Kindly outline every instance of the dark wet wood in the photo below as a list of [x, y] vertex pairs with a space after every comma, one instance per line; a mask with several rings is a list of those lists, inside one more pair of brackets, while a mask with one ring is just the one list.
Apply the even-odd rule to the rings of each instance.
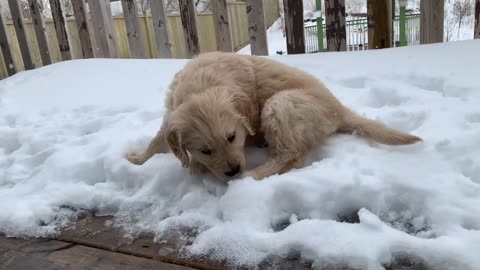
[[431, 0], [422, 0], [420, 3], [420, 44], [442, 43], [444, 39], [444, 9], [445, 1]]
[[[224, 262], [214, 261], [207, 258], [193, 257], [181, 252], [181, 248], [192, 243], [196, 236], [196, 230], [191, 228], [179, 227], [158, 237], [155, 243], [152, 234], [146, 234], [138, 235], [133, 239], [125, 237], [125, 232], [114, 226], [113, 217], [104, 217], [84, 216], [73, 226], [65, 229], [54, 239], [12, 239], [0, 236], [0, 269], [43, 269], [47, 270], [54, 269], [142, 269], [181, 270], [204, 269], [212, 270], [235, 269]], [[313, 262], [302, 258], [300, 252], [294, 250], [283, 256], [271, 256], [267, 258], [258, 265], [258, 269], [282, 269], [297, 270], [312, 269]], [[403, 257], [395, 257], [390, 265], [383, 265], [389, 270], [429, 270], [433, 268], [419, 258]], [[346, 265], [336, 265], [328, 264], [318, 269], [335, 269], [354, 270]], [[238, 269], [249, 269], [247, 268], [234, 268]]]
[[305, 43], [304, 26], [303, 5], [303, 1], [291, 0], [284, 0], [285, 27], [286, 29], [287, 50], [288, 54], [305, 54]]
[[229, 269], [220, 264], [212, 261], [208, 261], [201, 258], [191, 258], [186, 259], [180, 251], [183, 246], [191, 244], [195, 238], [195, 231], [187, 228], [180, 228], [176, 231], [172, 231], [161, 237], [154, 243], [153, 234], [144, 234], [137, 236], [134, 240], [124, 236], [125, 232], [121, 229], [108, 225], [113, 223], [113, 217], [93, 217], [89, 216], [79, 221], [74, 227], [66, 229], [56, 238], [59, 240], [107, 250], [130, 255], [171, 263], [202, 269]]
[[18, 270], [23, 269], [40, 269], [44, 270], [63, 269], [79, 270], [82, 269], [110, 269], [114, 270], [143, 269], [174, 270], [192, 270], [192, 268], [166, 263], [159, 261], [144, 258], [105, 250], [62, 241], [46, 239], [11, 239], [4, 237], [0, 237], [0, 269]]
[[188, 57], [192, 58], [200, 53], [200, 49], [198, 32], [196, 22], [196, 14], [195, 9], [194, 2], [190, 0], [179, 0], [179, 6], [182, 25], [184, 29], [184, 35], [186, 51]]
[[66, 29], [66, 22], [63, 13], [61, 4], [59, 0], [50, 0], [50, 5], [55, 28], [61, 55], [63, 60], [71, 60], [72, 58], [71, 51], [71, 47], [69, 41], [68, 33]]
[[345, 14], [346, 16], [345, 7], [345, 0], [325, 0], [326, 31], [327, 45], [327, 51], [346, 51], [346, 39]]
[[374, 49], [391, 48], [391, 9], [392, 11], [391, 1], [377, 0], [367, 0], [368, 20], [368, 39], [369, 37], [368, 45], [369, 49]]
[[48, 40], [43, 16], [39, 5], [37, 0], [27, 0], [30, 8], [30, 13], [32, 17], [32, 21], [35, 32], [35, 34], [39, 48], [40, 53], [43, 65], [45, 66], [52, 63], [52, 57], [51, 48]]

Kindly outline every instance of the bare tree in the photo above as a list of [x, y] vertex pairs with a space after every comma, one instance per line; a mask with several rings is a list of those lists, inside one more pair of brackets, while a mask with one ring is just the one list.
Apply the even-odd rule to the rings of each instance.
[[[456, 21], [453, 15], [450, 11], [446, 10], [445, 9], [444, 18], [444, 27], [445, 41], [447, 42], [452, 41], [453, 38], [454, 40], [454, 34], [456, 26]], [[445, 8], [447, 9], [447, 5]]]
[[[211, 11], [211, 5], [210, 0], [195, 0], [194, 4], [196, 9], [197, 14], [198, 13], [203, 13], [209, 11]], [[176, 13], [180, 12], [179, 11], [179, 7], [178, 0], [164, 0], [165, 8], [167, 14]]]
[[165, 0], [165, 10], [167, 14], [170, 14], [176, 12], [178, 13], [179, 11], [179, 5], [178, 0]]
[[453, 5], [453, 9], [452, 12], [458, 24], [457, 38], [459, 37], [461, 25], [464, 18], [471, 15], [472, 14], [473, 6], [470, 0], [456, 0]]
[[150, 9], [148, 0], [137, 0], [137, 3], [138, 13], [142, 14], [146, 14]]
[[366, 0], [347, 0], [346, 3], [346, 12], [349, 14], [355, 14], [366, 13], [366, 9], [365, 11], [366, 5], [367, 5]]

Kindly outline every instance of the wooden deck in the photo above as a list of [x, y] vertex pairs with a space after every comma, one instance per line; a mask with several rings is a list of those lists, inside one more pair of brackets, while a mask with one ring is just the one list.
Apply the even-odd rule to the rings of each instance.
[[[120, 229], [109, 226], [113, 217], [99, 217], [87, 216], [77, 222], [75, 226], [64, 230], [54, 239], [37, 238], [29, 239], [19, 239], [0, 236], [0, 269], [18, 270], [22, 269], [39, 269], [43, 270], [64, 269], [78, 270], [83, 269], [110, 269], [114, 270], [133, 269], [188, 270], [196, 269], [215, 270], [232, 269], [223, 263], [212, 261], [207, 258], [186, 258], [180, 254], [181, 247], [192, 242], [196, 233], [185, 230], [172, 231], [154, 243], [153, 236], [148, 234], [140, 235], [134, 240], [122, 237], [123, 233]], [[311, 269], [311, 262], [302, 260], [299, 254], [295, 253], [285, 258], [275, 257], [268, 258], [260, 265], [259, 269], [289, 269], [294, 270]], [[387, 270], [411, 270], [430, 269], [422, 263], [414, 263], [404, 257], [395, 261]], [[350, 269], [345, 267], [331, 266], [323, 269]]]

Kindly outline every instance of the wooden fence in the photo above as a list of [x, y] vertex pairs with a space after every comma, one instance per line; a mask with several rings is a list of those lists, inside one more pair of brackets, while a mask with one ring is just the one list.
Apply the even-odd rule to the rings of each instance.
[[[119, 0], [89, 0], [92, 20], [89, 20], [85, 10], [85, 0], [71, 0], [75, 10], [75, 21], [63, 18], [59, 0], [49, 0], [52, 8], [53, 22], [44, 20], [39, 14], [36, 0], [28, 0], [33, 22], [25, 22], [19, 4], [19, 0], [8, 0], [14, 23], [6, 23], [0, 12], [0, 48], [3, 55], [0, 64], [0, 76], [5, 77], [25, 68], [30, 69], [53, 62], [78, 58], [99, 57], [134, 57], [189, 58], [201, 52], [220, 50], [225, 51], [233, 51], [248, 43], [251, 44], [252, 54], [261, 55], [268, 55], [268, 42], [266, 38], [266, 29], [279, 15], [278, 0], [248, 0], [244, 3], [227, 3], [227, 0], [216, 0], [212, 6], [213, 14], [205, 14], [195, 15], [193, 0], [179, 0], [180, 16], [165, 17], [162, 0], [149, 0], [152, 10], [152, 16], [138, 16], [135, 0], [121, 0], [125, 18], [116, 17], [112, 19], [109, 2]], [[370, 50], [392, 47], [392, 6], [397, 2], [401, 4], [400, 19], [405, 17], [405, 0], [367, 0], [368, 46]], [[316, 0], [317, 10], [324, 2], [325, 6], [326, 21], [325, 32], [322, 27], [317, 27], [319, 40], [323, 41], [323, 32], [326, 34], [326, 51], [346, 51], [345, 0]], [[305, 53], [305, 42], [303, 12], [303, 0], [283, 0], [287, 49], [288, 54]], [[420, 10], [420, 44], [443, 42], [444, 0], [422, 0]], [[475, 19], [475, 38], [480, 38], [480, 0], [476, 0]], [[401, 40], [405, 40], [405, 26], [399, 29]], [[319, 50], [323, 52], [323, 42], [318, 42], [322, 46]], [[322, 21], [321, 15], [317, 19], [317, 23]]]
[[[231, 39], [232, 50], [236, 51], [250, 42], [250, 37], [248, 29], [248, 20], [245, 2], [228, 2], [226, 6], [229, 20], [228, 29]], [[217, 44], [213, 13], [196, 14], [200, 52], [217, 51]], [[175, 58], [188, 58], [185, 42], [184, 31], [180, 15], [167, 16], [168, 34], [171, 56]], [[127, 24], [124, 16], [113, 16], [112, 21], [117, 56], [121, 58], [143, 58], [132, 54], [131, 46], [127, 33]], [[138, 16], [138, 26], [141, 30], [145, 57], [150, 58], [158, 58], [157, 39], [153, 21], [152, 14]], [[65, 28], [70, 49], [71, 59], [79, 59], [84, 58], [78, 27], [75, 18], [65, 18]], [[24, 25], [34, 67], [43, 67], [42, 55], [37, 36], [43, 36], [37, 34], [34, 21], [25, 19]], [[25, 69], [19, 38], [13, 20], [6, 21], [6, 27], [12, 53], [13, 63], [17, 72]], [[44, 19], [45, 35], [53, 63], [65, 60], [62, 56], [56, 30], [53, 19]], [[264, 15], [266, 28], [270, 26], [279, 16], [278, 0], [264, 0]], [[88, 19], [88, 29], [90, 29], [90, 40], [92, 48], [97, 48], [98, 39], [93, 36], [94, 25], [91, 19]], [[0, 55], [0, 78], [7, 78], [8, 71], [1, 52]]]

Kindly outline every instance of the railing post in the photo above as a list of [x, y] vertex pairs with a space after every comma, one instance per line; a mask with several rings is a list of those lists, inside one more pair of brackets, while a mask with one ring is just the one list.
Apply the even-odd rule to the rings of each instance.
[[227, 0], [215, 0], [211, 2], [214, 22], [216, 41], [217, 50], [225, 52], [232, 52], [233, 50], [229, 26], [229, 19], [227, 7]]
[[44, 66], [48, 65], [52, 63], [52, 55], [50, 45], [46, 35], [44, 20], [39, 7], [37, 0], [28, 0], [30, 11], [32, 18], [32, 22], [34, 27], [35, 33], [36, 38], [38, 43], [41, 59]]
[[131, 57], [139, 59], [145, 58], [145, 53], [144, 38], [143, 33], [140, 26], [140, 20], [139, 20], [137, 4], [135, 0], [121, 0], [122, 7], [125, 24], [127, 33], [127, 37], [129, 45]]
[[[264, 8], [262, 0], [246, 0], [246, 6], [248, 25], [248, 30], [250, 38], [250, 46], [252, 55], [268, 55], [268, 44], [265, 24], [264, 15]], [[288, 37], [287, 40], [288, 43]]]
[[115, 31], [114, 30], [112, 22], [112, 16], [110, 6], [110, 1], [104, 0], [92, 0], [88, 2], [88, 3], [92, 21], [96, 43], [95, 55], [99, 58], [118, 58], [118, 53], [116, 41], [117, 40]]
[[155, 39], [157, 48], [157, 58], [172, 58], [171, 49], [171, 45], [169, 40], [167, 22], [168, 21], [165, 15], [164, 6], [163, 1], [153, 0], [149, 0], [150, 7], [155, 35]]
[[9, 33], [7, 30], [7, 26], [2, 14], [0, 11], [0, 48], [3, 55], [4, 62], [7, 72], [8, 76], [11, 76], [15, 74], [16, 70], [15, 65], [13, 59], [13, 50], [12, 50], [10, 38]]
[[476, 39], [480, 39], [480, 0], [476, 0], [475, 9], [475, 20], [474, 37]]
[[423, 44], [435, 43], [439, 43], [443, 42], [444, 34], [444, 0], [421, 0], [420, 5], [420, 43]]
[[93, 48], [90, 33], [91, 32], [89, 28], [88, 21], [87, 12], [85, 6], [85, 0], [73, 0], [71, 1], [73, 8], [74, 14], [78, 33], [82, 50], [82, 54], [83, 58], [93, 58], [94, 56]]
[[407, 45], [406, 36], [406, 5], [408, 0], [399, 0], [400, 7], [399, 26], [399, 30], [400, 46], [405, 46]]
[[368, 49], [375, 49], [390, 48], [392, 39], [391, 38], [391, 21], [389, 17], [391, 13], [389, 7], [392, 1], [378, 0], [367, 0], [368, 26]]
[[66, 24], [65, 19], [63, 15], [61, 4], [59, 0], [50, 0], [50, 3], [52, 14], [53, 19], [60, 51], [61, 52], [62, 60], [71, 60], [72, 58], [69, 40], [68, 35], [66, 28]]
[[196, 13], [194, 3], [192, 0], [179, 0], [180, 14], [182, 25], [184, 29], [184, 35], [187, 55], [191, 58], [196, 55], [200, 53], [200, 49], [198, 33], [196, 22]]
[[30, 39], [26, 30], [23, 16], [19, 0], [8, 0], [9, 5], [13, 22], [14, 22], [14, 26], [22, 57], [25, 70], [35, 69], [35, 66], [32, 55], [32, 50], [31, 46]]
[[395, 28], [394, 22], [396, 13], [395, 6], [395, 1], [397, 0], [391, 0], [391, 4], [390, 7], [391, 11], [390, 28], [390, 37], [391, 37], [390, 41], [391, 47], [395, 47], [395, 36], [394, 32]]
[[327, 50], [328, 51], [346, 51], [346, 41], [345, 4], [345, 0], [325, 0], [326, 24]]
[[318, 46], [318, 50], [319, 52], [323, 52], [325, 51], [324, 47], [323, 38], [324, 35], [323, 30], [323, 20], [321, 4], [322, 0], [316, 0], [316, 9], [319, 14], [317, 17], [317, 30]]
[[305, 54], [305, 38], [304, 29], [303, 6], [303, 1], [295, 0], [284, 0], [284, 11], [286, 31], [287, 51], [288, 54]]

